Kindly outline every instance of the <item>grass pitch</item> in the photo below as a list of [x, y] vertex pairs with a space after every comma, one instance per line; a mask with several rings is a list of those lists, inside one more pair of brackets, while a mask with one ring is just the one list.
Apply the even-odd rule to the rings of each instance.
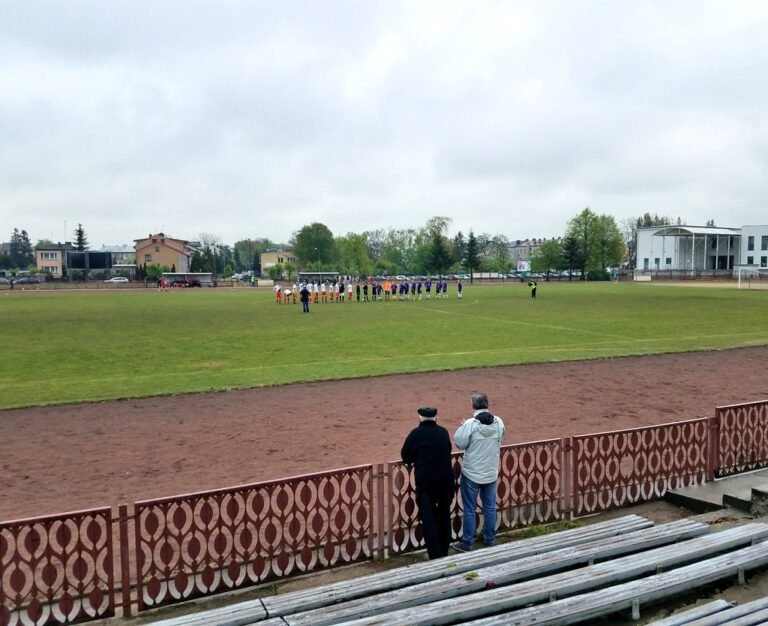
[[178, 290], [163, 294], [152, 291], [10, 294], [0, 299], [0, 314], [5, 328], [0, 366], [0, 408], [146, 396], [419, 371], [717, 349], [768, 344], [768, 329], [765, 323], [768, 291], [627, 284], [540, 284], [538, 300], [532, 302], [528, 289], [520, 285], [490, 287], [466, 286], [464, 300], [457, 300], [454, 288], [448, 300], [384, 303], [340, 303], [312, 305], [310, 315], [301, 313], [301, 304], [276, 306], [272, 293], [254, 290]]

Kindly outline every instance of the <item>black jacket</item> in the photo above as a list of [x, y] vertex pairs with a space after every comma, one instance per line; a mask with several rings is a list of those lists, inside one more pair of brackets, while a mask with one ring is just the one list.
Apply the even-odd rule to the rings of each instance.
[[425, 420], [410, 432], [401, 448], [401, 458], [405, 463], [414, 465], [416, 488], [434, 485], [454, 485], [454, 478], [451, 455], [452, 445], [448, 431], [433, 420]]

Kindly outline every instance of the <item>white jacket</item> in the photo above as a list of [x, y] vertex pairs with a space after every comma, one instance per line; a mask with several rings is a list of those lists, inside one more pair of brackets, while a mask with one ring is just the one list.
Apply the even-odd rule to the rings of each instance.
[[475, 412], [473, 417], [467, 420], [455, 431], [454, 440], [458, 448], [464, 451], [464, 458], [461, 473], [474, 482], [480, 484], [488, 484], [497, 480], [499, 467], [500, 447], [505, 431], [503, 421], [498, 416], [494, 416], [486, 409], [482, 409]]

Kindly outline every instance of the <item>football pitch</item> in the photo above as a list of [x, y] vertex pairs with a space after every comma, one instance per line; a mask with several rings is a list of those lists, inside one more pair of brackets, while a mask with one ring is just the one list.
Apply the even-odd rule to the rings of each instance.
[[302, 314], [301, 304], [276, 305], [272, 293], [259, 290], [174, 290], [163, 294], [153, 291], [12, 294], [0, 299], [0, 313], [4, 327], [0, 379], [0, 408], [150, 396], [423, 371], [730, 348], [768, 344], [766, 317], [768, 291], [627, 284], [541, 283], [535, 302], [525, 286], [466, 287], [463, 301], [451, 290], [449, 299], [415, 302], [312, 304], [310, 314]]

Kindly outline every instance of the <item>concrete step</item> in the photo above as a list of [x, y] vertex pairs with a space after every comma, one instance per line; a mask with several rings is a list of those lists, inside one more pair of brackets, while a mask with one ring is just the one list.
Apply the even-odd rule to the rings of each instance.
[[707, 512], [729, 507], [745, 511], [751, 512], [757, 509], [768, 511], [768, 470], [760, 470], [753, 472], [716, 480], [709, 483], [668, 491], [665, 496], [666, 500], [698, 512]]

